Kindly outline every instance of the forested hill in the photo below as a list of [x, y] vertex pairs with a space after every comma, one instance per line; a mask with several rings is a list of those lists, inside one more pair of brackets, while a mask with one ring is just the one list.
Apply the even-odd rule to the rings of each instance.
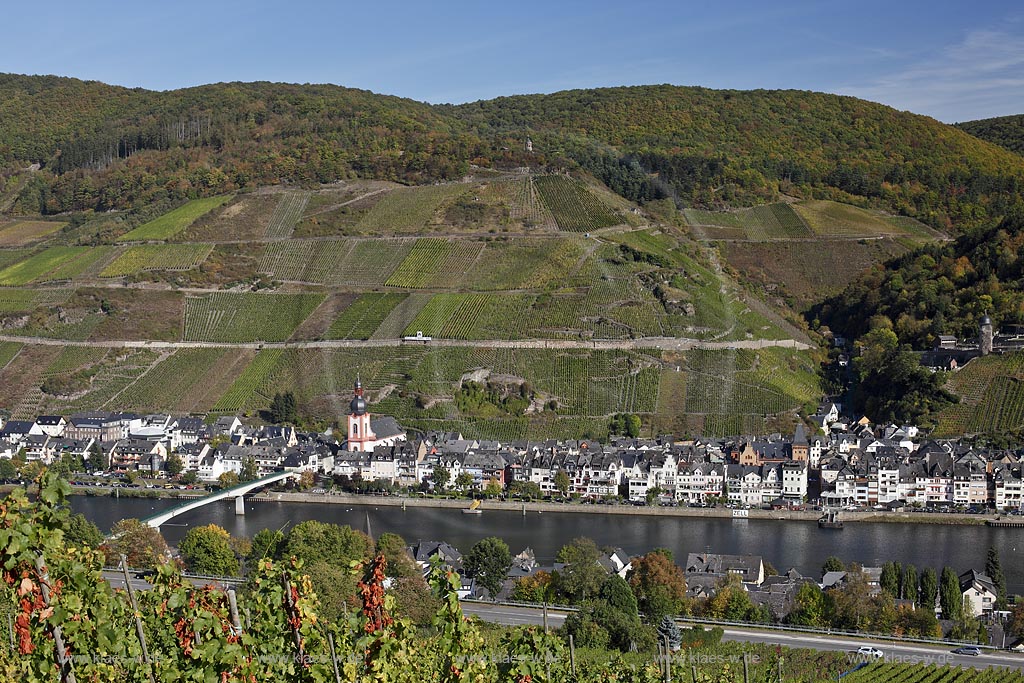
[[1024, 154], [1024, 115], [1013, 115], [959, 123], [955, 126], [978, 138], [1000, 146], [1019, 154]]
[[[16, 211], [53, 213], [87, 209], [125, 208], [150, 202], [221, 193], [243, 187], [283, 182], [315, 184], [357, 175], [416, 183], [459, 178], [473, 166], [584, 168], [627, 197], [640, 202], [671, 195], [682, 206], [716, 206], [758, 203], [783, 193], [839, 199], [913, 215], [941, 228], [964, 229], [997, 221], [1024, 190], [1024, 159], [935, 120], [852, 98], [798, 91], [718, 91], [691, 87], [655, 86], [568, 91], [549, 95], [516, 96], [457, 106], [437, 106], [335, 86], [227, 83], [166, 92], [122, 88], [65, 78], [0, 75], [0, 197], [13, 196]], [[41, 166], [39, 173], [18, 173], [33, 163]], [[526, 137], [534, 139], [534, 153], [525, 152]]]
[[606, 158], [586, 164], [585, 157], [602, 154], [591, 143], [596, 140], [612, 147], [607, 154], [630, 155], [643, 170], [655, 172], [681, 193], [684, 202], [695, 205], [772, 198], [777, 190], [822, 196], [856, 203], [866, 200], [893, 211], [918, 217], [944, 229], [975, 224], [982, 215], [1002, 215], [1005, 200], [1016, 201], [1022, 188], [1021, 160], [937, 120], [859, 99], [805, 91], [738, 91], [668, 86], [643, 86], [561, 92], [550, 95], [501, 98], [454, 107], [452, 112], [478, 129], [501, 131], [528, 129], [563, 140], [567, 156], [584, 157], [584, 165], [615, 187], [614, 174], [601, 174]]
[[1024, 324], [1024, 211], [1006, 216], [998, 225], [962, 236], [952, 242], [929, 244], [868, 272], [839, 294], [816, 307], [808, 317], [817, 319], [835, 333], [856, 338], [872, 327], [891, 325], [901, 341], [923, 350], [932, 347], [938, 335], [946, 334], [968, 339], [976, 334], [981, 316], [990, 315], [997, 329]]

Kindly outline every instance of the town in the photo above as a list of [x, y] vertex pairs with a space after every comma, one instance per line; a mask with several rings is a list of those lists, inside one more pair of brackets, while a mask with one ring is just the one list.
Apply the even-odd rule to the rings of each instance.
[[99, 412], [40, 416], [33, 421], [8, 421], [0, 431], [0, 459], [49, 465], [65, 460], [89, 471], [184, 474], [190, 481], [210, 483], [254, 478], [285, 469], [305, 471], [346, 482], [373, 483], [376, 489], [444, 490], [450, 483], [463, 491], [534, 498], [553, 497], [598, 501], [625, 500], [637, 504], [706, 506], [717, 505], [802, 509], [808, 505], [837, 508], [1022, 513], [1024, 485], [1020, 455], [1012, 450], [973, 447], [964, 441], [925, 439], [914, 426], [873, 425], [865, 418], [847, 422], [835, 403], [824, 404], [811, 419], [813, 434], [799, 423], [792, 435], [690, 439], [612, 437], [608, 443], [584, 440], [503, 442], [464, 438], [458, 433], [407, 434], [393, 418], [369, 414], [361, 385], [357, 382], [347, 418], [347, 434], [305, 433], [286, 425], [245, 426], [238, 416], [223, 416], [208, 424], [200, 417]]

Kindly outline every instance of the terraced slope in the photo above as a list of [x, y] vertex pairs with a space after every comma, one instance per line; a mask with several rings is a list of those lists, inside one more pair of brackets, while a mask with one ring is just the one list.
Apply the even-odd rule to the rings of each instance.
[[[321, 190], [268, 190], [179, 207], [125, 234], [123, 226], [131, 217], [102, 216], [73, 229], [44, 234], [31, 248], [0, 248], [0, 327], [0, 348], [0, 379], [20, 388], [0, 397], [16, 413], [114, 408], [143, 411], [249, 413], [263, 409], [276, 391], [294, 390], [306, 419], [331, 422], [346, 405], [355, 372], [371, 390], [375, 410], [397, 416], [411, 428], [458, 428], [469, 434], [499, 438], [604, 435], [611, 415], [622, 411], [640, 414], [651, 433], [670, 425], [681, 433], [705, 433], [787, 419], [809, 399], [798, 351], [783, 364], [771, 350], [681, 352], [685, 359], [663, 358], [661, 351], [626, 346], [636, 339], [682, 336], [725, 344], [771, 343], [787, 333], [748, 305], [734, 281], [714, 267], [701, 246], [674, 230], [647, 226], [642, 214], [587, 183], [564, 176], [508, 174], [454, 184], [411, 188], [359, 184]], [[514, 401], [491, 405], [467, 404], [458, 390], [463, 377], [482, 375], [507, 388]], [[401, 337], [420, 333], [457, 346], [399, 346]], [[170, 342], [148, 350], [123, 345], [146, 341]], [[707, 387], [700, 378], [716, 374], [724, 379]], [[621, 348], [595, 349], [595, 339], [602, 345], [619, 340]], [[780, 230], [782, 209], [769, 209]], [[295, 238], [297, 229], [322, 235]], [[523, 347], [490, 348], [510, 341]], [[43, 340], [75, 344], [42, 346]]]

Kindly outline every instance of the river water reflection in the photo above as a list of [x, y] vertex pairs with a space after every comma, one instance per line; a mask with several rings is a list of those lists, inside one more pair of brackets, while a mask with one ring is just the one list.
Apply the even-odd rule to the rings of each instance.
[[[514, 554], [531, 546], [541, 564], [550, 564], [561, 546], [579, 536], [588, 536], [601, 545], [619, 546], [631, 554], [640, 554], [658, 546], [670, 549], [681, 565], [689, 552], [707, 551], [734, 554], [760, 554], [782, 572], [794, 567], [804, 575], [819, 576], [822, 564], [829, 555], [875, 567], [890, 560], [939, 570], [947, 564], [961, 572], [972, 567], [983, 571], [988, 546], [997, 546], [1010, 593], [1024, 593], [1024, 529], [1014, 529], [932, 524], [854, 523], [839, 531], [819, 530], [814, 522], [566, 513], [545, 513], [489, 510], [480, 515], [464, 515], [458, 509], [386, 507], [274, 502], [248, 502], [245, 517], [236, 516], [233, 501], [212, 504], [174, 519], [161, 529], [168, 542], [175, 545], [191, 526], [216, 523], [234, 535], [251, 536], [263, 528], [279, 529], [312, 519], [366, 529], [368, 519], [372, 533], [395, 532], [411, 543], [420, 540], [445, 540], [465, 553], [479, 539], [495, 535], [505, 540]], [[147, 516], [178, 504], [172, 499], [115, 499], [104, 497], [72, 496], [73, 510], [83, 513], [106, 532], [120, 518]]]

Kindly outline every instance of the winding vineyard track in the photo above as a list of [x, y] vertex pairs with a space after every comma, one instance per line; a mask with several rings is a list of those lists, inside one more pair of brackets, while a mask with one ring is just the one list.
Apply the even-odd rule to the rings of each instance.
[[400, 338], [357, 340], [326, 340], [270, 342], [226, 342], [113, 340], [81, 341], [0, 334], [0, 341], [47, 346], [71, 346], [105, 348], [140, 348], [157, 350], [172, 349], [216, 348], [268, 349], [273, 348], [311, 349], [390, 347], [423, 344], [429, 347], [503, 348], [522, 349], [585, 349], [608, 350], [656, 349], [664, 350], [721, 349], [758, 349], [776, 347], [806, 350], [813, 347], [795, 339], [772, 340], [714, 341], [668, 337], [644, 337], [626, 340], [559, 340], [539, 339], [491, 340], [432, 339], [428, 342], [406, 341]]

